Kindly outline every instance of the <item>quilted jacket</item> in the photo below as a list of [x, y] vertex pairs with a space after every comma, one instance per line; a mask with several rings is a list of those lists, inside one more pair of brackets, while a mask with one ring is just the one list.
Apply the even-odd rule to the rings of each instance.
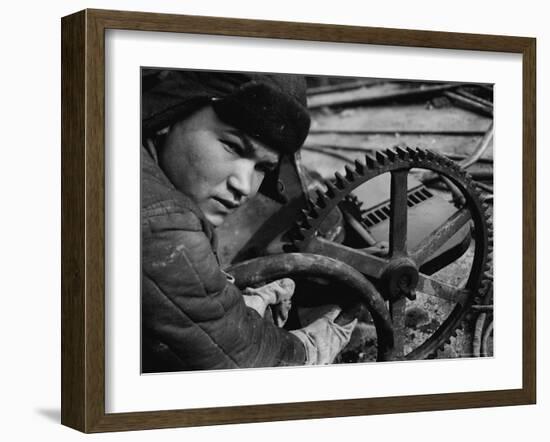
[[154, 154], [141, 147], [142, 175], [142, 227], [142, 372], [161, 372], [189, 370], [298, 365], [305, 362], [305, 350], [303, 344], [293, 335], [261, 318], [258, 313], [245, 305], [241, 291], [229, 281], [221, 269], [216, 254], [216, 239], [214, 230], [196, 205], [184, 195], [176, 190], [157, 164]]

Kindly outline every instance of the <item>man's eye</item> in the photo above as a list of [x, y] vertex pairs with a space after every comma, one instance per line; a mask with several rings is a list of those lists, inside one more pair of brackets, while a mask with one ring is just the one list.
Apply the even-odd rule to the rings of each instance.
[[225, 146], [227, 150], [238, 154], [241, 155], [243, 154], [243, 148], [237, 143], [229, 141], [224, 140], [220, 140], [221, 143]]

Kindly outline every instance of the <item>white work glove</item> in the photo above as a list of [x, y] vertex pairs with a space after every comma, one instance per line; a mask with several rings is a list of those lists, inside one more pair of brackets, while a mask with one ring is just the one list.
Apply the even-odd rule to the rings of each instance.
[[343, 348], [348, 344], [352, 333], [357, 323], [357, 319], [343, 326], [335, 323], [334, 321], [341, 311], [340, 307], [334, 306], [325, 314], [310, 324], [301, 329], [290, 331], [292, 333], [302, 341], [306, 349], [306, 365], [316, 365], [331, 364]]
[[289, 278], [284, 278], [257, 288], [246, 288], [243, 292], [243, 298], [246, 305], [259, 313], [263, 317], [268, 306], [271, 305], [274, 317], [274, 321], [277, 326], [282, 327], [288, 318], [288, 314], [291, 307], [291, 299], [294, 293], [295, 288], [295, 284], [293, 280]]

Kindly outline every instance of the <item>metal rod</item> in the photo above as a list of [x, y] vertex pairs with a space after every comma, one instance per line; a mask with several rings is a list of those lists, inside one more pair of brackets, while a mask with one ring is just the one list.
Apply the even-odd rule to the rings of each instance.
[[400, 360], [404, 358], [405, 337], [406, 333], [405, 328], [405, 316], [407, 300], [404, 296], [400, 299], [390, 302], [390, 312], [392, 319], [394, 334], [394, 345], [393, 360]]
[[445, 223], [436, 229], [429, 235], [423, 239], [413, 252], [411, 257], [414, 259], [419, 266], [442, 246], [471, 219], [471, 217], [468, 209], [461, 209], [455, 213], [445, 221]]
[[486, 100], [471, 93], [467, 91], [462, 88], [461, 88], [457, 90], [458, 94], [465, 96], [465, 97], [478, 102], [488, 107], [493, 108], [493, 103], [490, 101]]
[[487, 130], [472, 154], [466, 159], [460, 162], [460, 167], [467, 168], [476, 162], [477, 162], [487, 149], [489, 145], [493, 138], [494, 130], [494, 126], [492, 121]]
[[485, 116], [493, 116], [493, 108], [468, 98], [458, 94], [450, 91], [445, 91], [444, 95], [453, 101], [457, 105], [476, 112]]
[[480, 313], [476, 321], [474, 332], [474, 336], [472, 346], [472, 352], [474, 357], [480, 357], [481, 353], [481, 349], [482, 333], [484, 327], [485, 321], [487, 314], [485, 313]]
[[493, 193], [493, 187], [485, 184], [484, 183], [476, 182], [477, 187], [478, 187], [487, 192], [492, 193]]
[[441, 175], [440, 177], [441, 179], [445, 184], [451, 193], [453, 197], [453, 201], [460, 206], [464, 205], [465, 203], [465, 198], [461, 191], [458, 188], [450, 179], [445, 176]]
[[338, 92], [360, 88], [366, 86], [375, 85], [386, 81], [378, 79], [370, 79], [368, 80], [361, 80], [351, 81], [343, 83], [331, 85], [321, 86], [310, 88], [307, 89], [307, 95], [309, 96], [327, 93]]
[[393, 135], [397, 134], [404, 135], [432, 135], [455, 136], [481, 136], [485, 134], [485, 131], [475, 130], [414, 130], [388, 129], [358, 130], [350, 130], [332, 129], [311, 129], [308, 134], [331, 134], [354, 135]]
[[489, 356], [488, 351], [488, 341], [490, 336], [493, 331], [493, 322], [492, 320], [486, 328], [481, 341], [481, 354], [484, 358]]
[[350, 225], [361, 237], [369, 246], [373, 246], [378, 243], [375, 238], [370, 234], [362, 223], [357, 220], [350, 214], [343, 210], [342, 211], [343, 215], [346, 220]]
[[418, 292], [455, 303], [463, 304], [467, 299], [469, 295], [469, 292], [438, 280], [430, 276], [420, 273], [416, 289]]
[[422, 99], [437, 95], [442, 92], [457, 88], [465, 84], [444, 84], [444, 85], [412, 89], [396, 92], [384, 93], [367, 97], [348, 97], [337, 99], [329, 103], [314, 103], [308, 104], [308, 109], [314, 109], [324, 107], [340, 107], [370, 104], [379, 104], [384, 102], [407, 99]]
[[391, 172], [390, 207], [390, 231], [389, 246], [391, 255], [406, 253], [407, 242], [408, 192], [407, 184], [409, 169]]

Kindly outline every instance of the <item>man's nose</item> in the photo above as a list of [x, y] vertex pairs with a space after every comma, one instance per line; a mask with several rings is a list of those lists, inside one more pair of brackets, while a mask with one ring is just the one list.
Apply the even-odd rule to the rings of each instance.
[[259, 179], [257, 171], [255, 169], [255, 162], [243, 159], [236, 164], [234, 169], [228, 179], [228, 184], [231, 190], [236, 194], [235, 197], [239, 200], [242, 198], [248, 198], [253, 196], [256, 192], [259, 186]]

